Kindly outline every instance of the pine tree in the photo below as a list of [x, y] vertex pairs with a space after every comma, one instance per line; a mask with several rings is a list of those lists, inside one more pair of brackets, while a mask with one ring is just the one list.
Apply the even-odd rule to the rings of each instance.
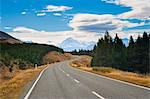
[[107, 30], [105, 35], [104, 36], [104, 40], [103, 38], [99, 39], [98, 43], [97, 44], [94, 48], [93, 53], [93, 58], [91, 62], [91, 65], [94, 66], [99, 66], [110, 67], [119, 69], [128, 71], [144, 73], [149, 73], [149, 59], [150, 55], [149, 50], [150, 42], [149, 44], [150, 34], [149, 35], [145, 32], [144, 32], [142, 37], [139, 36], [135, 42], [132, 36], [130, 37], [129, 46], [126, 48], [122, 41], [118, 36], [117, 33], [113, 41]]
[[135, 47], [135, 43], [132, 36], [131, 35], [129, 42], [129, 46], [127, 48], [127, 63], [128, 61], [127, 65], [128, 71], [132, 71], [133, 72], [134, 71], [134, 67], [133, 66], [135, 65], [134, 61], [135, 63], [134, 59], [136, 59]]
[[138, 36], [138, 37], [135, 43], [130, 39], [130, 42], [128, 48], [128, 56], [127, 60], [128, 58], [128, 63], [129, 69], [132, 69], [132, 71], [137, 72], [144, 73], [148, 73], [149, 71], [149, 38], [146, 32], [144, 32], [142, 37]]
[[125, 46], [122, 41], [118, 36], [117, 33], [113, 43], [113, 51], [112, 58], [113, 56], [112, 61], [112, 66], [115, 68], [121, 69], [125, 69], [126, 65], [126, 50]]
[[130, 46], [134, 46], [135, 43], [132, 36], [130, 36], [129, 45]]

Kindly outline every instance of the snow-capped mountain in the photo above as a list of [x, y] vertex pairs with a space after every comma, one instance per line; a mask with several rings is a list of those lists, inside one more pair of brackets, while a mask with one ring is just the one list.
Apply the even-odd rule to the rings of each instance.
[[87, 50], [93, 49], [93, 48], [96, 43], [96, 42], [91, 41], [93, 42], [82, 42], [74, 39], [70, 37], [66, 39], [61, 43], [60, 42], [59, 47], [63, 48], [65, 51], [72, 51], [76, 49], [78, 50], [81, 49], [89, 49]]

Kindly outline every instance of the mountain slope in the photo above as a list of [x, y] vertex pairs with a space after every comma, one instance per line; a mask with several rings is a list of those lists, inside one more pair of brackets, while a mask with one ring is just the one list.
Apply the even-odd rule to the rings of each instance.
[[0, 31], [0, 43], [9, 43], [13, 44], [18, 43], [23, 43], [23, 42], [15, 38], [4, 32]]

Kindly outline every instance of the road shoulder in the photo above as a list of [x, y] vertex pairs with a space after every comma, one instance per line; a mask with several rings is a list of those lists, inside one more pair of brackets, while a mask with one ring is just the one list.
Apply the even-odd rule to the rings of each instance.
[[[92, 67], [83, 67], [80, 63], [77, 63], [76, 65], [76, 63], [72, 61], [73, 62], [70, 62], [69, 66], [70, 64], [70, 66], [79, 70], [85, 71], [91, 74], [94, 74], [98, 76], [109, 78], [109, 79], [117, 81], [126, 83], [128, 84], [137, 86], [150, 90], [150, 86], [149, 81], [150, 83], [150, 78], [149, 76], [141, 75], [134, 73], [126, 72], [118, 70], [107, 68], [96, 68], [96, 69]], [[79, 64], [81, 65], [79, 66], [78, 64]]]

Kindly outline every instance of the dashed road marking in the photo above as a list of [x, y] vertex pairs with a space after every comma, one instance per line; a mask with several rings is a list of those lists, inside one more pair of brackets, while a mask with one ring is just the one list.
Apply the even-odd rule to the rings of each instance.
[[65, 75], [69, 76], [71, 75], [67, 74]]
[[59, 68], [60, 71], [63, 71], [61, 70], [63, 69]]
[[60, 71], [61, 71], [66, 74], [66, 76], [70, 77], [72, 79], [77, 83], [78, 83], [80, 82], [76, 79], [75, 79], [72, 77], [62, 69], [60, 68], [59, 67]]
[[92, 91], [92, 93], [101, 99], [106, 99], [94, 91]]
[[66, 72], [60, 68], [59, 67], [60, 71], [62, 71], [64, 73]]
[[[73, 78], [67, 73], [63, 70], [64, 69], [59, 68], [62, 72], [66, 74], [66, 76], [67, 76], [71, 78], [77, 83], [79, 83], [79, 81], [78, 80]], [[101, 99], [106, 99], [94, 91], [91, 92], [96, 96]]]
[[73, 80], [78, 83], [80, 82], [76, 79]]
[[105, 76], [100, 75], [89, 72], [79, 69], [69, 66], [69, 64], [67, 65], [73, 69], [86, 73], [97, 76], [103, 78], [117, 82], [122, 83], [128, 85], [129, 85], [140, 88], [148, 90], [150, 90], [150, 88], [138, 85], [127, 82], [116, 79], [107, 77]]

